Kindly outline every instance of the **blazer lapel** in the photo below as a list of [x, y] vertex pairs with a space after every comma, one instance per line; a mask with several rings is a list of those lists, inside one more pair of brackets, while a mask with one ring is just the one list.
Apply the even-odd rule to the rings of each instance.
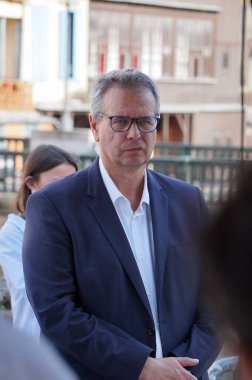
[[159, 302], [159, 298], [161, 293], [166, 262], [168, 252], [169, 242], [169, 227], [168, 208], [168, 204], [166, 194], [164, 194], [162, 188], [152, 173], [148, 169], [148, 187], [150, 198], [153, 232], [154, 247], [155, 259], [155, 273], [157, 302]]
[[125, 233], [106, 188], [104, 184], [101, 176], [97, 159], [94, 164], [90, 168], [89, 173], [87, 194], [91, 200], [88, 204], [88, 206], [94, 217], [107, 238], [132, 282], [137, 292], [145, 306], [148, 312], [152, 315], [146, 292], [131, 248]]

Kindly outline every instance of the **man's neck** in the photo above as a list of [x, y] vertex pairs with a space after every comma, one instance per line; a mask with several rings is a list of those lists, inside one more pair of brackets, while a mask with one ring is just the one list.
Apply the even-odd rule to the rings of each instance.
[[106, 169], [109, 175], [119, 190], [129, 201], [131, 205], [132, 210], [135, 211], [138, 207], [140, 203], [142, 196], [144, 185], [144, 181], [145, 167], [135, 168], [121, 168], [121, 170], [112, 170], [105, 166]]

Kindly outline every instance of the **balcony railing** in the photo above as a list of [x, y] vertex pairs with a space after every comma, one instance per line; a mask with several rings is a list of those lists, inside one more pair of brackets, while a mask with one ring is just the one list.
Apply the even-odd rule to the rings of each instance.
[[[149, 163], [149, 168], [162, 173], [166, 175], [186, 181], [200, 188], [204, 194], [205, 198], [209, 205], [215, 205], [225, 200], [235, 188], [235, 183], [240, 162], [236, 157], [236, 150], [232, 151], [232, 155], [228, 149], [229, 157], [225, 156], [224, 152], [221, 151], [224, 156], [217, 158], [214, 153], [209, 147], [212, 157], [194, 157], [193, 151], [191, 156], [188, 154], [171, 154], [171, 150], [169, 151], [170, 155], [157, 155], [152, 158]], [[23, 166], [25, 160], [30, 150], [26, 148], [22, 151], [10, 151], [2, 148], [0, 140], [0, 192], [16, 192], [20, 186], [21, 182]], [[79, 157], [79, 168], [87, 167], [97, 156], [93, 153], [83, 155]], [[251, 152], [248, 150], [248, 157], [250, 157]], [[18, 139], [14, 140], [18, 145]], [[192, 151], [196, 147], [190, 147]], [[202, 153], [205, 150], [201, 147]], [[197, 151], [200, 152], [199, 146]], [[170, 147], [165, 149], [171, 149]]]
[[[195, 145], [179, 143], [174, 143], [160, 142], [155, 145], [154, 156], [188, 156], [192, 158], [200, 158], [209, 159], [216, 158], [235, 159], [239, 160], [241, 155], [241, 151], [240, 147], [226, 146], [209, 146]], [[252, 160], [252, 148], [243, 148], [244, 159], [248, 160]]]
[[150, 168], [166, 175], [186, 181], [201, 189], [205, 198], [209, 205], [215, 205], [226, 200], [229, 195], [235, 190], [235, 184], [240, 164], [239, 160], [217, 159], [202, 159], [192, 158], [188, 156], [158, 156], [152, 158], [149, 164]]

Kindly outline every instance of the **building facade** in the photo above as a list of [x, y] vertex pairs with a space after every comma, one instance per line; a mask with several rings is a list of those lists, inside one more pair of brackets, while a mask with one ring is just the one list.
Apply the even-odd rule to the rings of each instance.
[[[23, 119], [30, 120], [32, 111], [43, 109], [47, 115], [53, 115], [55, 110], [59, 109], [61, 114], [63, 110], [69, 112], [68, 108], [70, 100], [80, 102], [79, 95], [87, 92], [88, 42], [88, 14], [89, 0], [74, 1], [56, 0], [24, 0], [22, 1], [0, 1], [0, 75], [2, 98], [2, 111], [6, 111], [2, 117], [7, 120], [9, 111], [10, 120], [14, 120], [13, 111], [20, 111], [16, 116], [16, 120]], [[15, 98], [16, 93], [20, 94], [19, 103]], [[21, 100], [30, 99], [29, 106]], [[71, 130], [72, 126], [70, 122], [65, 128]], [[30, 98], [27, 93], [28, 87], [30, 92]], [[2, 131], [7, 126], [2, 126]], [[71, 117], [67, 120], [71, 122]]]
[[164, 0], [156, 1], [144, 0], [90, 1], [90, 30], [89, 53], [89, 81], [100, 72], [104, 72], [117, 67], [136, 67], [150, 75], [157, 81], [161, 96], [161, 124], [159, 132], [159, 139], [172, 142], [181, 142], [199, 144], [219, 144], [224, 145], [239, 144], [240, 131], [240, 105], [239, 72], [241, 41], [241, 2], [228, 0], [202, 1], [172, 1]]
[[[119, 68], [135, 67], [152, 76], [158, 85], [161, 97], [161, 121], [158, 131], [158, 139], [166, 141], [213, 145], [240, 145], [240, 73], [242, 0], [130, 0], [27, 0], [18, 2], [0, 1], [0, 73], [0, 77], [6, 78], [14, 76], [33, 84], [33, 99], [35, 108], [44, 114], [59, 116], [65, 114], [72, 117], [75, 127], [88, 127], [89, 100], [94, 78], [100, 73]], [[3, 14], [3, 3], [8, 3], [9, 13]], [[5, 49], [1, 43], [4, 38], [6, 42]], [[11, 39], [12, 43], [7, 43], [7, 39]]]

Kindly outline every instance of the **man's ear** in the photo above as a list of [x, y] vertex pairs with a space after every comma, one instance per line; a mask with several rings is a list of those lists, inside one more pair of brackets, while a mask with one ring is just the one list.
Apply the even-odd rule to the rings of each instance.
[[99, 129], [97, 123], [94, 118], [92, 114], [90, 112], [89, 117], [89, 121], [90, 125], [94, 138], [96, 142], [99, 142]]

